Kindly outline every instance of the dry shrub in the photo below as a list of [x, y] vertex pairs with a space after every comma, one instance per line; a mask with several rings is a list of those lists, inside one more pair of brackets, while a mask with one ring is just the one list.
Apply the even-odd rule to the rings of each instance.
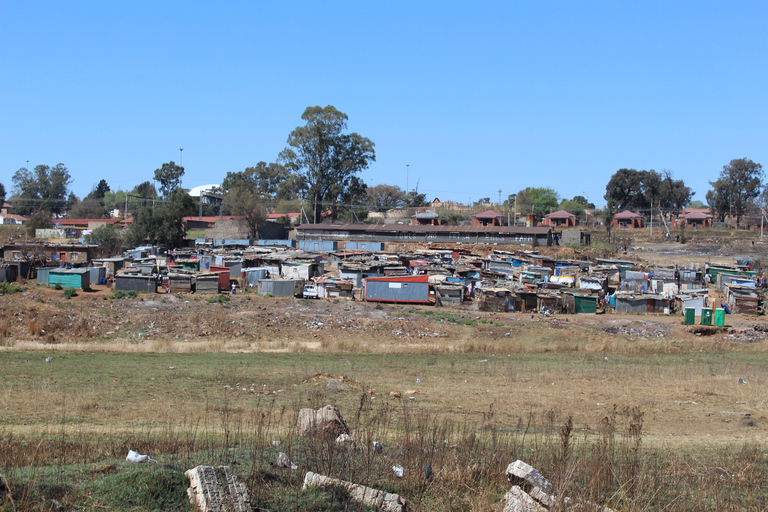
[[38, 316], [29, 319], [27, 325], [29, 334], [34, 337], [40, 337], [42, 330], [42, 323]]

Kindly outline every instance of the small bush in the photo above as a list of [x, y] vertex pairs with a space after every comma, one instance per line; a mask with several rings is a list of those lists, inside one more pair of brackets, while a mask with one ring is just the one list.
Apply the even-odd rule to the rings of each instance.
[[63, 295], [65, 299], [70, 299], [73, 297], [77, 296], [77, 290], [73, 288], [65, 288], [64, 291]]
[[138, 292], [135, 290], [114, 290], [113, 295], [115, 299], [122, 299], [126, 298], [133, 299], [138, 296]]
[[6, 281], [2, 281], [4, 282], [0, 282], [0, 295], [4, 295], [23, 292], [26, 291], [24, 287], [16, 285]]
[[57, 290], [62, 290], [63, 288], [61, 284], [60, 283], [56, 283], [54, 286], [54, 289]]
[[229, 304], [230, 300], [229, 296], [223, 295], [216, 295], [206, 299], [206, 301], [210, 304], [218, 303], [219, 304]]

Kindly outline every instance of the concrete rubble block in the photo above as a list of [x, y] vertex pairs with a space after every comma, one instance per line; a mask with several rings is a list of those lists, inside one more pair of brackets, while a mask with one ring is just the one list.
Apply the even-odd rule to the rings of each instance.
[[308, 472], [304, 478], [303, 491], [310, 487], [323, 487], [336, 486], [344, 488], [349, 494], [351, 499], [365, 506], [373, 507], [383, 512], [407, 512], [408, 508], [407, 501], [399, 495], [375, 489], [335, 478], [329, 477], [312, 472]]
[[326, 406], [318, 410], [307, 408], [301, 409], [298, 414], [297, 425], [297, 434], [300, 436], [309, 436], [326, 437], [331, 439], [335, 439], [342, 434], [349, 434], [349, 428], [345, 420], [340, 413], [338, 408], [327, 404]]
[[190, 502], [199, 512], [248, 512], [252, 511], [246, 487], [230, 471], [229, 466], [205, 466], [201, 465], [184, 472], [190, 482], [190, 486], [187, 491]]
[[331, 390], [342, 391], [349, 391], [349, 386], [342, 381], [338, 379], [330, 378], [327, 384], [327, 389]]
[[508, 465], [506, 472], [506, 476], [511, 483], [519, 486], [529, 495], [534, 499], [547, 507], [551, 507], [555, 503], [554, 489], [553, 485], [537, 470], [528, 464], [520, 460], [518, 460]]
[[548, 512], [548, 509], [539, 503], [530, 496], [520, 487], [515, 485], [505, 494], [506, 504], [502, 512]]

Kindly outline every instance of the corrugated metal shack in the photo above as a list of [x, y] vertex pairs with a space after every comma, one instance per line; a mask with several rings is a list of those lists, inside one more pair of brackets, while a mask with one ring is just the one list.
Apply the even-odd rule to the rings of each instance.
[[114, 290], [120, 290], [153, 293], [157, 293], [157, 284], [158, 280], [156, 275], [143, 275], [138, 272], [129, 272], [124, 270], [117, 273], [114, 278]]
[[701, 270], [687, 269], [678, 269], [680, 291], [683, 291], [691, 289], [699, 289], [703, 287], [703, 273]]
[[701, 316], [705, 301], [705, 297], [708, 291], [704, 289], [704, 293], [696, 294], [691, 294], [677, 295], [675, 298], [675, 307], [676, 311], [684, 315], [686, 308], [693, 308], [695, 311], [695, 316]]
[[325, 278], [321, 279], [316, 279], [315, 282], [317, 289], [318, 298], [328, 298], [351, 297], [351, 293], [353, 288], [353, 284], [351, 281], [344, 279]]
[[300, 240], [299, 243], [299, 249], [309, 252], [332, 252], [337, 250], [338, 243], [335, 241], [311, 240]]
[[486, 312], [506, 312], [510, 311], [512, 299], [512, 290], [507, 288], [491, 287], [477, 287], [476, 292], [478, 303], [478, 310]]
[[89, 267], [90, 281], [90, 285], [102, 284], [106, 283], [106, 267]]
[[567, 293], [564, 297], [566, 312], [570, 314], [595, 314], [597, 311], [597, 307], [598, 297], [591, 295], [575, 294]]
[[114, 276], [116, 272], [120, 270], [124, 267], [126, 259], [122, 257], [115, 257], [113, 258], [108, 258], [96, 259], [91, 262], [96, 266], [101, 266], [105, 267], [106, 271], [106, 276]]
[[368, 301], [376, 301], [402, 303], [415, 303], [428, 304], [430, 295], [429, 275], [416, 275], [414, 276], [396, 276], [372, 278], [368, 278], [364, 280], [364, 299]]
[[641, 271], [627, 271], [620, 284], [620, 291], [635, 292], [643, 292], [648, 289], [648, 285], [647, 274]]
[[538, 310], [538, 292], [535, 288], [519, 287], [514, 290], [512, 295], [509, 296], [510, 310], [525, 313], [530, 312], [534, 312]]
[[37, 275], [37, 284], [42, 285], [48, 286], [49, 282], [49, 272], [52, 270], [56, 270], [60, 267], [41, 267], [36, 269]]
[[168, 276], [169, 287], [171, 293], [191, 293], [193, 290], [192, 285], [194, 276], [196, 272], [192, 271], [186, 271], [182, 270], [169, 271]]
[[217, 274], [218, 278], [218, 284], [220, 290], [228, 290], [230, 282], [230, 269], [226, 267], [216, 266], [210, 266], [210, 272]]
[[58, 284], [65, 288], [73, 288], [86, 290], [90, 288], [90, 275], [89, 270], [84, 268], [70, 269], [64, 269], [58, 268], [49, 271], [49, 286], [55, 286]]
[[757, 290], [753, 287], [744, 286], [735, 284], [727, 284], [725, 287], [725, 301], [732, 314], [737, 314], [758, 315], [759, 297]]
[[195, 292], [201, 294], [218, 294], [220, 290], [219, 274], [215, 272], [210, 273], [198, 273], [195, 277], [194, 281], [195, 287]]
[[621, 313], [637, 313], [635, 314], [650, 313], [669, 314], [671, 310], [672, 302], [671, 298], [653, 294], [647, 294], [631, 292], [623, 292], [621, 291], [614, 294], [616, 312]]
[[348, 241], [345, 245], [346, 250], [356, 250], [372, 252], [378, 252], [384, 250], [384, 245], [382, 242], [356, 241]]
[[261, 239], [257, 241], [259, 246], [281, 246], [293, 248], [295, 247], [295, 240], [287, 239]]
[[298, 279], [266, 279], [258, 281], [258, 290], [261, 295], [270, 295], [278, 297], [301, 297], [303, 293], [304, 280]]
[[732, 284], [743, 286], [755, 287], [755, 282], [752, 277], [738, 274], [724, 273], [717, 273], [716, 282], [716, 286], [719, 288], [724, 290], [727, 285]]
[[245, 280], [248, 287], [258, 286], [258, 281], [263, 279], [267, 279], [270, 275], [268, 269], [264, 268], [256, 267], [251, 268], [247, 268], [244, 270], [246, 275]]

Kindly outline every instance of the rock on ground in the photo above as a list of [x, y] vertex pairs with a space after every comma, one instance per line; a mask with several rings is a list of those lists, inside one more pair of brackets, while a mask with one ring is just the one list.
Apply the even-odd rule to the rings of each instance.
[[297, 425], [297, 434], [301, 436], [315, 436], [324, 437], [335, 439], [342, 434], [349, 434], [349, 428], [345, 420], [341, 415], [338, 408], [327, 404], [323, 409], [316, 410], [309, 408], [301, 409], [298, 414]]

